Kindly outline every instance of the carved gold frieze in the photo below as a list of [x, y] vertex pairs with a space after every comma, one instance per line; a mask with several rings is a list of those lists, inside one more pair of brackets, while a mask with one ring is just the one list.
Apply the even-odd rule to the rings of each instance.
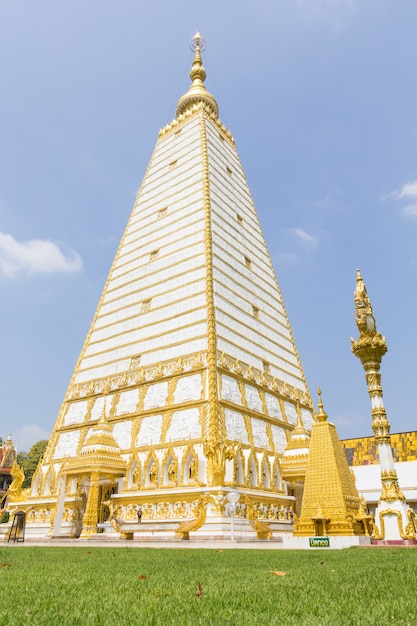
[[206, 365], [207, 354], [203, 353], [195, 353], [195, 354], [144, 367], [140, 367], [136, 370], [131, 369], [125, 372], [120, 373], [120, 375], [97, 379], [84, 383], [79, 383], [72, 386], [69, 391], [67, 397], [67, 401], [90, 396], [103, 394], [106, 389], [113, 391], [123, 389], [166, 378], [185, 372], [197, 371], [204, 368]]
[[383, 478], [382, 487], [381, 500], [389, 502], [401, 500], [399, 501], [406, 501], [405, 497], [401, 491], [398, 484], [398, 480], [396, 479], [387, 484]]

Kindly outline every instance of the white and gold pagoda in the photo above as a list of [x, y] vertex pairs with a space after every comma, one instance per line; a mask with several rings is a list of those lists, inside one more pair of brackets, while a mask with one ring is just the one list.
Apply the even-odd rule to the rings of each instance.
[[29, 498], [18, 506], [27, 512], [26, 536], [90, 536], [102, 532], [129, 538], [151, 537], [229, 537], [231, 516], [234, 512], [235, 536], [265, 536], [291, 530], [293, 496], [288, 494], [281, 470], [281, 459], [294, 426], [310, 431], [313, 419], [313, 406], [267, 247], [232, 135], [220, 121], [217, 102], [204, 85], [206, 75], [202, 61], [203, 39], [198, 32], [192, 40], [194, 55], [191, 71], [191, 86], [178, 102], [175, 119], [161, 130], [60, 411], [45, 456], [34, 477]]

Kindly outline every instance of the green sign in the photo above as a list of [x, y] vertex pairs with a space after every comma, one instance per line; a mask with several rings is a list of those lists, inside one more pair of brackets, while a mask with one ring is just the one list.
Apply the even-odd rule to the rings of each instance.
[[315, 547], [319, 548], [330, 547], [330, 541], [329, 537], [315, 537], [313, 538], [309, 538], [309, 543], [310, 547]]

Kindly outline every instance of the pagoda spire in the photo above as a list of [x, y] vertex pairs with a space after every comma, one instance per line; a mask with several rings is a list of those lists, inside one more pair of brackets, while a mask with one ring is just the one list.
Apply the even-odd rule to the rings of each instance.
[[318, 387], [318, 392], [317, 390], [318, 396], [318, 406], [319, 410], [317, 414], [316, 415], [316, 419], [320, 422], [326, 422], [328, 417], [324, 409], [324, 407], [322, 399], [322, 393], [320, 387]]
[[[376, 514], [376, 522], [380, 524], [380, 529], [375, 525], [373, 536], [375, 539], [392, 541], [415, 539], [415, 531], [410, 517], [411, 511], [406, 505], [405, 498], [400, 489], [398, 479], [393, 460], [390, 437], [390, 425], [383, 402], [383, 394], [380, 367], [382, 358], [388, 349], [385, 339], [377, 329], [373, 311], [361, 273], [357, 269], [356, 278], [356, 286], [354, 294], [355, 314], [355, 321], [360, 334], [356, 341], [351, 339], [352, 351], [360, 360], [364, 369], [372, 408], [372, 425], [381, 465], [381, 473], [382, 491]], [[403, 529], [403, 522], [410, 522]]]
[[206, 72], [203, 65], [201, 52], [205, 50], [206, 42], [198, 30], [190, 42], [190, 47], [194, 52], [194, 58], [190, 73], [192, 83], [187, 93], [182, 96], [177, 103], [176, 114], [177, 119], [181, 115], [190, 110], [196, 105], [203, 104], [217, 119], [219, 114], [218, 105], [213, 95], [209, 93], [204, 85], [206, 77]]

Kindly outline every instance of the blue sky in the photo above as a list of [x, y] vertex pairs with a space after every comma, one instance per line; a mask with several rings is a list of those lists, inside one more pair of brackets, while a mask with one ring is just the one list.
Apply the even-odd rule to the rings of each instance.
[[217, 98], [223, 123], [232, 131], [259, 214], [313, 398], [320, 383], [326, 410], [342, 438], [372, 435], [369, 401], [361, 363], [350, 352], [350, 336], [357, 337], [353, 304], [356, 268], [360, 268], [368, 289], [379, 329], [386, 336], [389, 349], [382, 365], [385, 404], [393, 432], [417, 429], [415, 394], [417, 335], [414, 321], [417, 317], [417, 49], [415, 0], [213, 0], [208, 4], [187, 0], [150, 2], [93, 0], [22, 0], [0, 4], [0, 121], [0, 274], [1, 382], [0, 437], [11, 432], [20, 451], [50, 434], [160, 128], [174, 117], [176, 101], [188, 88], [192, 54], [187, 45], [198, 27], [208, 42], [204, 57], [208, 88]]

